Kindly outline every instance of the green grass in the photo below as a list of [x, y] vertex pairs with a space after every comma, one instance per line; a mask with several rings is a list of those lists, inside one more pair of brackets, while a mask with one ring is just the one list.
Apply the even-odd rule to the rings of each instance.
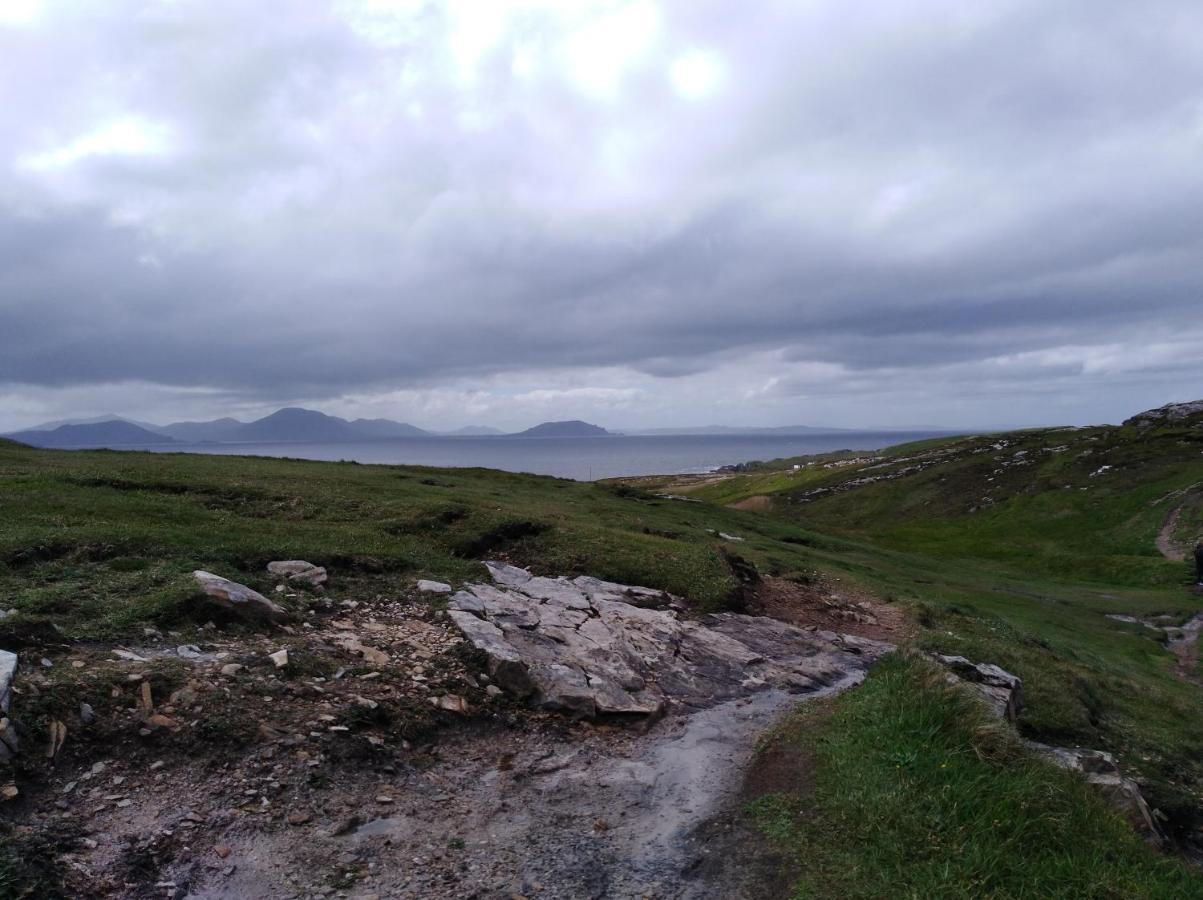
[[502, 556], [549, 574], [583, 573], [662, 588], [687, 597], [703, 609], [721, 607], [737, 585], [717, 531], [748, 536], [748, 542], [725, 546], [766, 569], [804, 567], [805, 549], [780, 541], [798, 528], [734, 511], [657, 498], [638, 490], [478, 469], [449, 470], [239, 457], [141, 453], [40, 451], [0, 440], [0, 597], [27, 622], [51, 622], [73, 638], [110, 638], [137, 631], [144, 623], [170, 624], [188, 619], [194, 593], [190, 571], [204, 568], [266, 591], [273, 583], [263, 569], [271, 559], [303, 558], [331, 569], [330, 594], [403, 592], [419, 576], [459, 581], [481, 576], [480, 559]]
[[838, 698], [825, 709], [810, 704], [778, 726], [774, 741], [802, 746], [812, 761], [812, 789], [784, 790], [758, 798], [750, 810], [767, 835], [787, 849], [801, 873], [795, 895], [799, 898], [1160, 898], [1183, 898], [1203, 896], [1203, 874], [1174, 859], [1158, 856], [1078, 778], [1033, 757], [969, 695], [945, 684], [940, 673], [924, 660], [895, 655], [878, 664], [861, 688]]

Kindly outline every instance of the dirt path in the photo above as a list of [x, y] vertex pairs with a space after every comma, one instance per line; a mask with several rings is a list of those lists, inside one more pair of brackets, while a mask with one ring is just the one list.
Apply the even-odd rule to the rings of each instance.
[[1157, 549], [1166, 559], [1176, 562], [1184, 562], [1186, 558], [1185, 552], [1177, 543], [1174, 537], [1184, 506], [1180, 505], [1171, 510], [1158, 533], [1156, 540]]

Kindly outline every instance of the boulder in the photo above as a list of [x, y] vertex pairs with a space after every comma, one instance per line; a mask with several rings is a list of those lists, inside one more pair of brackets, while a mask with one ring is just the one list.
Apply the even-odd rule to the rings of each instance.
[[306, 583], [316, 588], [322, 587], [329, 578], [326, 569], [303, 560], [271, 561], [267, 567], [269, 573], [286, 578], [291, 582]]
[[499, 688], [539, 706], [585, 716], [612, 714], [653, 715], [672, 705], [699, 709], [766, 689], [803, 693], [861, 677], [871, 662], [894, 648], [889, 644], [861, 639], [853, 646], [841, 635], [818, 633], [770, 619], [726, 613], [690, 620], [662, 607], [682, 604], [663, 591], [588, 578], [542, 578], [510, 565], [486, 563], [497, 584], [475, 584], [454, 595], [449, 602], [450, 619], [484, 656], [488, 673]]
[[210, 602], [224, 609], [249, 619], [277, 622], [288, 620], [290, 616], [287, 610], [250, 588], [208, 572], [198, 570], [193, 573], [194, 578]]

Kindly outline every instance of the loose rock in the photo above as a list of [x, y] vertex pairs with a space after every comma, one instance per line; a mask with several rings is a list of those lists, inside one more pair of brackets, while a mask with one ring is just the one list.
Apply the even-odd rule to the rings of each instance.
[[247, 618], [277, 622], [286, 620], [290, 617], [287, 610], [255, 591], [243, 585], [204, 571], [198, 570], [192, 574], [210, 602], [227, 610]]
[[451, 585], [445, 583], [423, 579], [418, 581], [416, 586], [419, 591], [430, 593], [450, 593], [454, 590]]
[[268, 572], [275, 575], [288, 578], [289, 582], [299, 582], [306, 583], [314, 587], [320, 587], [325, 584], [328, 579], [328, 574], [326, 569], [303, 560], [271, 561], [267, 567]]

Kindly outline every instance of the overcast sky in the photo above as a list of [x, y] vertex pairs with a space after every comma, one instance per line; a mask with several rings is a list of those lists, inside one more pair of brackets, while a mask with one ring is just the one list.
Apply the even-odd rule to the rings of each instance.
[[577, 0], [311, 0], [1, 0], [0, 5], [0, 429], [110, 412], [155, 420], [257, 415], [298, 403], [342, 415], [386, 416], [437, 429], [478, 422], [512, 428], [551, 418], [581, 418], [616, 427], [725, 423], [964, 427], [1114, 421], [1142, 408], [1203, 395], [1203, 7], [1197, 0], [755, 0]]

